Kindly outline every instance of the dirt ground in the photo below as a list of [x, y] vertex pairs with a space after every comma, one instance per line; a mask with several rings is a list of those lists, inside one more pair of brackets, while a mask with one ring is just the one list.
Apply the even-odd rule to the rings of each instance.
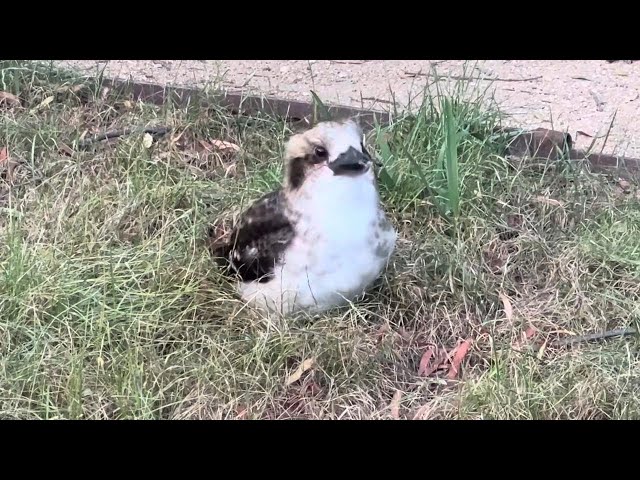
[[[85, 61], [58, 62], [90, 74], [96, 73], [96, 66], [105, 66], [107, 76], [164, 84], [200, 86], [220, 80], [225, 89], [301, 100], [310, 99], [310, 90], [315, 90], [324, 101], [367, 108], [388, 109], [392, 90], [399, 105], [406, 105], [409, 98], [416, 96], [426, 83], [434, 81], [433, 67], [439, 76], [448, 75], [475, 84], [469, 77], [481, 77], [479, 87], [487, 87], [489, 79], [493, 80], [491, 88], [502, 111], [509, 116], [508, 127], [543, 127], [569, 131], [579, 148], [585, 148], [596, 140], [597, 151], [640, 158], [640, 122], [636, 122], [640, 96], [640, 61], [635, 63], [596, 61], [435, 61], [431, 60], [411, 61], [362, 61], [311, 60], [307, 61], [186, 61], [178, 60], [156, 61]], [[614, 125], [607, 137], [612, 120]]]

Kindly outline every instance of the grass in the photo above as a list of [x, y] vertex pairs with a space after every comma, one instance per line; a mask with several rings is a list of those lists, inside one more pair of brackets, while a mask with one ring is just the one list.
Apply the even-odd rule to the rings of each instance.
[[[206, 229], [219, 218], [230, 219], [256, 197], [280, 182], [282, 144], [290, 128], [277, 119], [232, 117], [216, 107], [158, 107], [137, 102], [49, 67], [0, 61], [0, 89], [21, 96], [22, 108], [0, 107], [0, 148], [7, 146], [10, 158], [0, 166], [0, 410], [1, 418], [88, 419], [307, 418], [339, 419], [422, 418], [579, 419], [640, 417], [640, 366], [636, 337], [554, 348], [554, 338], [637, 325], [640, 317], [640, 209], [636, 192], [625, 193], [614, 183], [561, 162], [516, 164], [500, 155], [500, 138], [492, 133], [501, 118], [484, 92], [472, 99], [455, 83], [453, 96], [427, 90], [422, 106], [371, 132], [369, 144], [385, 165], [380, 177], [382, 199], [400, 232], [396, 255], [384, 277], [360, 303], [311, 319], [302, 314], [280, 322], [270, 322], [243, 306], [214, 265], [206, 248]], [[154, 124], [171, 126], [179, 132], [148, 146], [143, 135], [130, 135], [88, 151], [72, 151], [82, 132]], [[451, 349], [465, 339], [473, 342], [455, 379], [438, 372], [428, 378], [417, 374], [428, 347]], [[198, 147], [209, 139], [227, 140], [242, 147], [238, 155], [228, 158]], [[297, 381], [286, 381], [304, 361], [308, 368]], [[521, 341], [525, 330], [536, 332], [529, 341]]]

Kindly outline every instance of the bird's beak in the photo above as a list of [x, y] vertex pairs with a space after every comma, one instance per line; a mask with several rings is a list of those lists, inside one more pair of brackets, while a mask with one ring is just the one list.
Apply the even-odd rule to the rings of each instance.
[[334, 175], [342, 175], [352, 173], [356, 173], [364, 171], [368, 168], [372, 160], [371, 160], [370, 156], [365, 153], [358, 151], [355, 147], [350, 147], [347, 151], [343, 153], [327, 165], [334, 173]]

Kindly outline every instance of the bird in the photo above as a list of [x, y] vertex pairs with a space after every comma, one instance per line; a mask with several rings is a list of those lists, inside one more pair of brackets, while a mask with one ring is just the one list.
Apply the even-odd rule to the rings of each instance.
[[237, 292], [245, 303], [260, 310], [286, 315], [302, 310], [313, 314], [349, 304], [365, 293], [380, 276], [388, 264], [395, 249], [398, 233], [383, 210], [373, 164], [380, 164], [366, 150], [363, 130], [354, 118], [320, 122], [300, 133], [292, 134], [284, 145], [284, 174], [280, 186], [259, 198], [240, 215], [228, 239], [212, 246], [214, 255], [237, 280]]

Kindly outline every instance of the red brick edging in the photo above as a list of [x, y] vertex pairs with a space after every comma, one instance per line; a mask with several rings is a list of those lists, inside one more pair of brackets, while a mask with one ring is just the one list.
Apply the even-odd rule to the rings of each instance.
[[[640, 159], [595, 153], [587, 154], [583, 151], [574, 149], [571, 136], [562, 132], [540, 128], [527, 131], [511, 128], [501, 129], [514, 135], [505, 154], [523, 158], [531, 157], [555, 160], [568, 152], [571, 160], [587, 162], [593, 171], [613, 174], [629, 179], [636, 179], [640, 174]], [[214, 96], [217, 104], [227, 109], [234, 114], [253, 114], [260, 112], [285, 119], [294, 124], [307, 124], [312, 117], [314, 108], [313, 103], [281, 99], [272, 97], [246, 96], [231, 92]], [[203, 90], [197, 88], [165, 86], [148, 83], [109, 79], [102, 79], [102, 85], [132, 95], [134, 100], [140, 100], [158, 105], [162, 105], [170, 101], [182, 105], [199, 100], [206, 104], [208, 96]], [[357, 116], [365, 129], [370, 129], [375, 123], [386, 124], [392, 119], [387, 112], [362, 109], [338, 105], [327, 105], [330, 112], [338, 117]]]

